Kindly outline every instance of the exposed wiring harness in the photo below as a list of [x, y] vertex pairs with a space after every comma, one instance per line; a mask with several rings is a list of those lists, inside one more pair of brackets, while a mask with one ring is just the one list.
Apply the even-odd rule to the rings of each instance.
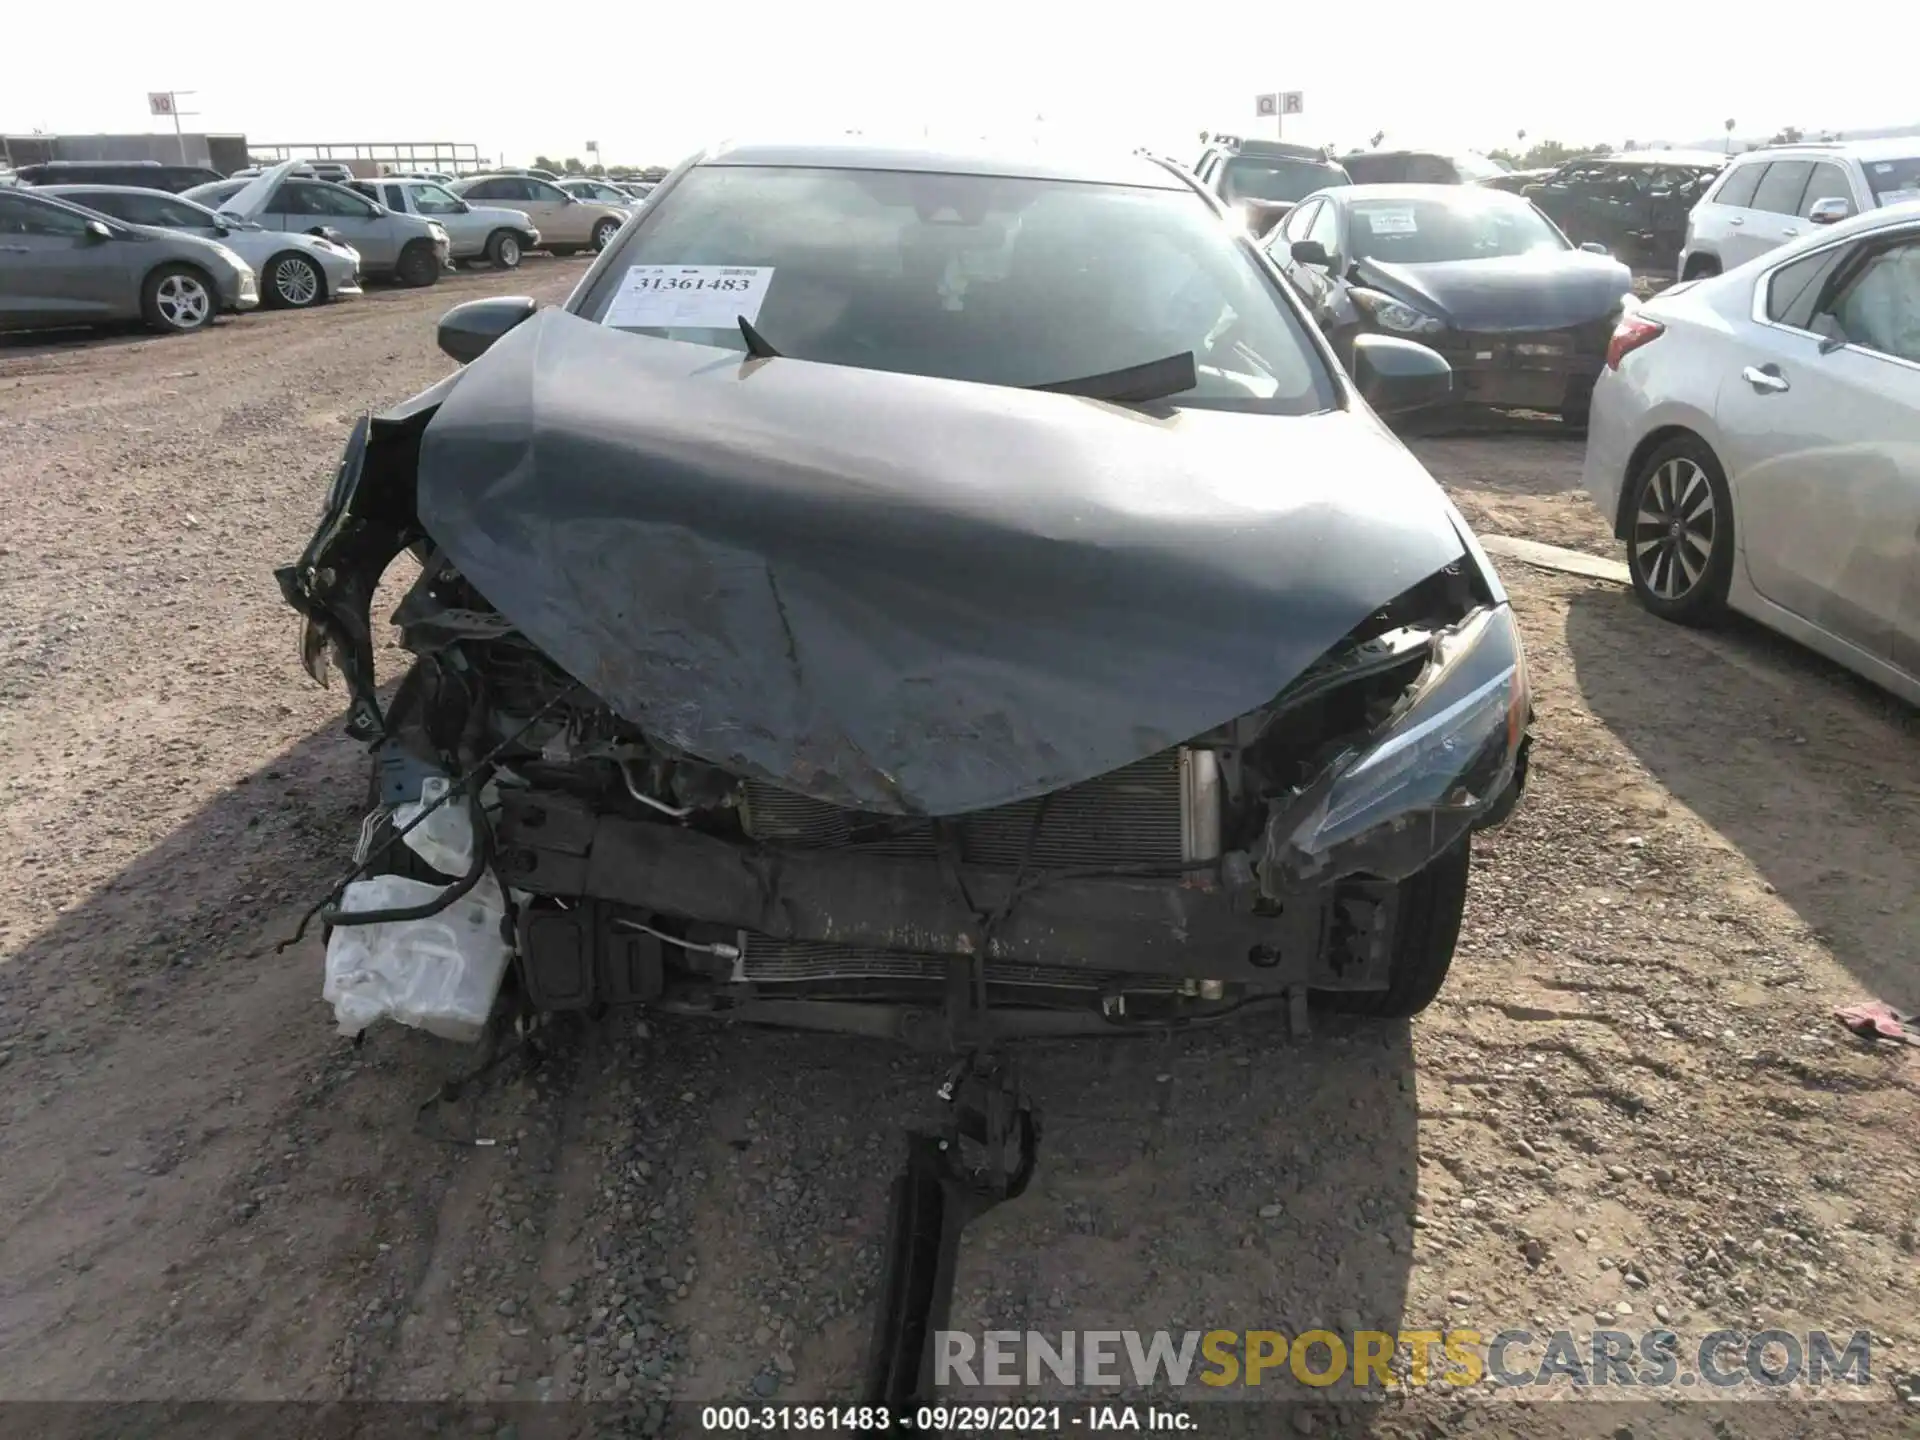
[[[576, 683], [554, 694], [521, 725], [451, 783], [445, 792], [427, 805], [407, 825], [399, 828], [337, 880], [324, 896], [304, 913], [293, 934], [275, 945], [278, 954], [303, 940], [310, 924], [318, 915], [328, 924], [368, 924], [427, 918], [446, 909], [477, 885], [491, 858], [491, 834], [477, 797], [486, 777], [491, 776], [493, 763], [581, 687]], [[340, 912], [337, 905], [346, 888], [436, 810], [458, 796], [468, 796], [475, 821], [474, 859], [468, 873], [442, 894], [418, 907], [399, 907], [382, 911]]]

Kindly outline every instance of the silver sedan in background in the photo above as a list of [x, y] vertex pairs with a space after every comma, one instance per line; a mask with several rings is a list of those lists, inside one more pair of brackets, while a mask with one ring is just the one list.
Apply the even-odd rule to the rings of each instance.
[[1781, 247], [1717, 278], [1676, 285], [1619, 322], [1594, 396], [1584, 470], [1584, 486], [1624, 542], [1634, 590], [1650, 612], [1681, 623], [1705, 624], [1729, 608], [1743, 613], [1920, 705], [1920, 203], [1866, 213]]
[[20, 186], [0, 191], [0, 331], [94, 325], [137, 320], [157, 330], [184, 334], [206, 328], [224, 311], [250, 311], [260, 303], [254, 271], [244, 258], [217, 241], [145, 226], [126, 224]]

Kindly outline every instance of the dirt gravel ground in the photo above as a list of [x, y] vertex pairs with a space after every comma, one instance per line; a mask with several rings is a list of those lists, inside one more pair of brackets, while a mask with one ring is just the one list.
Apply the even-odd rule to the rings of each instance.
[[[519, 275], [461, 275], [428, 292], [383, 290], [313, 315], [255, 315], [198, 337], [0, 346], [0, 873], [0, 1315], [0, 1398], [620, 1399], [640, 1432], [665, 1424], [667, 1399], [847, 1399], [858, 1378], [900, 1125], [931, 1118], [938, 1063], [881, 1044], [620, 1019], [567, 1030], [537, 1072], [506, 1069], [424, 1135], [414, 1109], [465, 1061], [460, 1049], [388, 1026], [355, 1050], [331, 1033], [316, 942], [274, 949], [349, 853], [362, 789], [359, 753], [337, 734], [340, 695], [307, 684], [269, 570], [297, 554], [352, 419], [444, 374], [431, 321], [451, 301], [489, 292], [563, 297], [582, 263], [532, 261]], [[1869, 1051], [1834, 1027], [1832, 1006], [1869, 997], [1920, 1010], [1920, 727], [1913, 712], [1747, 627], [1704, 637], [1654, 623], [1614, 587], [1508, 567], [1530, 648], [1539, 711], [1532, 791], [1510, 826], [1483, 841], [1453, 981], [1411, 1027], [1324, 1023], [1299, 1044], [1272, 1017], [1191, 1035], [1041, 1047], [1026, 1062], [1048, 1129], [1036, 1186], [968, 1232], [954, 1316], [962, 1329], [1603, 1328], [1872, 1330], [1877, 1408], [1853, 1411], [1846, 1434], [1891, 1427], [1920, 1342], [1913, 1278], [1920, 1207], [1919, 1051]], [[1611, 553], [1604, 527], [1577, 492], [1579, 445], [1539, 426], [1524, 434], [1422, 440], [1417, 448], [1479, 527]], [[1494, 1388], [1423, 1388], [1366, 1407], [1290, 1409], [1293, 1433], [1468, 1434], [1499, 1424]], [[1691, 1434], [1700, 1407], [1673, 1403], [1618, 1420], [1633, 1435]], [[1526, 1434], [1619, 1434], [1566, 1405], [1529, 1418]]]

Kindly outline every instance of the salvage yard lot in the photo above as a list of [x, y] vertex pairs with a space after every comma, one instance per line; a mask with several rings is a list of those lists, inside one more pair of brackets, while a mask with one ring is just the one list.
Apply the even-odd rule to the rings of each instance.
[[[256, 315], [193, 338], [0, 344], [0, 874], [0, 1347], [0, 1397], [847, 1397], [857, 1383], [899, 1126], [929, 1116], [939, 1063], [879, 1044], [615, 1019], [569, 1031], [537, 1075], [506, 1074], [446, 1124], [500, 1143], [467, 1149], [415, 1129], [414, 1108], [463, 1063], [459, 1049], [384, 1026], [355, 1051], [330, 1033], [315, 940], [274, 952], [349, 848], [363, 791], [360, 753], [337, 734], [341, 694], [307, 684], [270, 570], [298, 553], [352, 419], [444, 374], [431, 323], [454, 300], [517, 291], [560, 300], [585, 262], [531, 263], [517, 275], [462, 275], [426, 292], [383, 290], [314, 315]], [[1301, 1045], [1271, 1015], [1188, 1036], [1046, 1046], [1028, 1064], [1048, 1124], [1035, 1189], [968, 1230], [953, 1317], [957, 1328], [1571, 1328], [1873, 1330], [1878, 1394], [1920, 1359], [1911, 1281], [1920, 1211], [1919, 1052], [1866, 1052], [1832, 1024], [1833, 1005], [1870, 996], [1920, 1009], [1920, 728], [1912, 711], [1749, 627], [1702, 637], [1654, 622], [1616, 587], [1503, 565], [1528, 640], [1538, 711], [1531, 791], [1510, 825], [1484, 838], [1453, 980], [1412, 1027], [1325, 1022]], [[1482, 531], [1613, 552], [1578, 484], [1579, 446], [1542, 427], [1524, 434], [1422, 439], [1416, 447]], [[1431, 1393], [1380, 1411], [1374, 1429], [1463, 1422], [1457, 1398]]]

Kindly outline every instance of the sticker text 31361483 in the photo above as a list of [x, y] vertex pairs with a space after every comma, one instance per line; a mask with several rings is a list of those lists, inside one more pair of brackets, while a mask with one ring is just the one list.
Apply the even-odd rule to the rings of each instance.
[[741, 318], [755, 323], [774, 273], [774, 266], [640, 265], [628, 267], [601, 323], [621, 328], [735, 328]]

